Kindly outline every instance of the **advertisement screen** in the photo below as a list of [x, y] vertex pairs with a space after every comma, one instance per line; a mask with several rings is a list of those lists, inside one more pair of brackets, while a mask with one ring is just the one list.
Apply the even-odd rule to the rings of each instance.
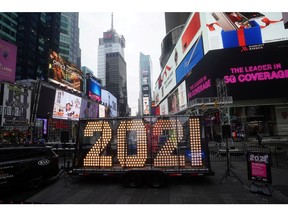
[[149, 97], [143, 97], [143, 115], [150, 115], [150, 108]]
[[204, 54], [203, 45], [203, 41], [202, 37], [199, 37], [195, 44], [193, 46], [187, 54], [183, 60], [179, 65], [176, 70], [176, 83], [179, 83], [192, 68], [203, 58]]
[[112, 94], [106, 90], [103, 90], [102, 88], [101, 92], [102, 98], [102, 102], [108, 106], [109, 104], [109, 112], [110, 110], [109, 116], [112, 117], [117, 117], [117, 98]]
[[269, 98], [287, 98], [287, 91], [282, 91], [288, 84], [288, 61], [285, 54], [288, 52], [287, 41], [285, 46], [282, 41], [278, 43], [266, 44], [244, 47], [239, 47], [227, 49], [214, 50], [207, 53], [204, 57], [187, 76], [186, 81], [186, 85], [188, 101], [195, 99], [193, 98], [213, 97], [217, 97], [216, 80], [219, 79], [224, 79], [227, 86], [228, 96], [232, 96], [234, 100], [262, 99]]
[[227, 48], [241, 46], [245, 46], [277, 42], [281, 41], [288, 40], [287, 16], [286, 13], [276, 12], [228, 12], [213, 12], [209, 13], [205, 13], [205, 18], [201, 26], [203, 30], [207, 32], [208, 36], [207, 44], [207, 48], [206, 53], [210, 50]]
[[169, 100], [165, 99], [160, 103], [160, 115], [168, 115], [169, 114], [168, 107], [168, 101]]
[[16, 62], [17, 52], [17, 48], [16, 46], [5, 41], [1, 39], [0, 40], [0, 81], [9, 81], [14, 83], [15, 82]]
[[[191, 70], [194, 66], [203, 56], [200, 51], [203, 49], [202, 44], [200, 15], [199, 11], [195, 13], [191, 13], [191, 16], [189, 17], [181, 35], [165, 66], [159, 76], [155, 84], [155, 101], [157, 105], [165, 98], [184, 76], [187, 73]], [[179, 74], [177, 78], [176, 71], [182, 61], [182, 67], [178, 72]], [[181, 60], [183, 60], [186, 55], [187, 62]], [[185, 68], [189, 66], [189, 70]]]
[[3, 103], [1, 107], [0, 108], [0, 114], [2, 114], [1, 126], [17, 126], [15, 125], [22, 126], [27, 126], [30, 124], [31, 108], [31, 90], [26, 88], [21, 87], [16, 85], [5, 83], [2, 85], [4, 86], [3, 91]]
[[95, 78], [91, 77], [90, 76], [90, 80], [87, 82], [88, 86], [88, 97], [97, 102], [100, 102], [101, 100], [101, 85]]
[[51, 117], [58, 119], [79, 120], [80, 114], [81, 102], [81, 98], [77, 96], [73, 95], [62, 90], [57, 89], [56, 92], [55, 96], [53, 112], [53, 116]]
[[59, 54], [54, 51], [50, 50], [49, 61], [48, 80], [57, 84], [63, 85], [80, 92], [84, 91], [83, 90], [83, 72], [73, 64], [69, 62], [64, 60]]
[[98, 103], [94, 101], [88, 100], [84, 98], [82, 98], [81, 103], [80, 119], [81, 118], [98, 118], [99, 112], [99, 103]]
[[99, 118], [105, 118], [106, 117], [105, 114], [105, 106], [101, 104], [99, 104]]

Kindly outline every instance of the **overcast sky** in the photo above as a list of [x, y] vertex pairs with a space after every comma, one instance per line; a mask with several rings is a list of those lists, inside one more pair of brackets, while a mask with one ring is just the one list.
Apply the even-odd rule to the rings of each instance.
[[[133, 115], [138, 109], [139, 87], [139, 70], [140, 52], [151, 57], [153, 70], [152, 84], [153, 86], [160, 72], [159, 58], [161, 54], [161, 43], [165, 35], [165, 27], [164, 12], [157, 13], [155, 12], [143, 12], [129, 13], [113, 12], [113, 27], [119, 35], [123, 35], [126, 41], [126, 45], [124, 52], [127, 70], [127, 79], [128, 101], [129, 106], [132, 110]], [[103, 38], [103, 33], [111, 28], [111, 16], [112, 12], [93, 12], [88, 13], [84, 12], [79, 14], [80, 41], [81, 55], [81, 65], [87, 67], [93, 71], [95, 76], [97, 76], [97, 63], [99, 38]]]

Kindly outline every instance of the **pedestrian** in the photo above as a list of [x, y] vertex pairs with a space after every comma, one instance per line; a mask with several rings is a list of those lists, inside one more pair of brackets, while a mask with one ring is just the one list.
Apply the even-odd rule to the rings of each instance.
[[259, 134], [261, 133], [257, 132], [256, 138], [258, 142], [259, 147], [263, 146], [262, 145], [262, 139], [263, 137]]

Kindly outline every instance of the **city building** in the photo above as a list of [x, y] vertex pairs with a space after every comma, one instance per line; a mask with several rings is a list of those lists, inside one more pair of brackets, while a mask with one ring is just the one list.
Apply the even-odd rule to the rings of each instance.
[[117, 98], [118, 105], [118, 109], [119, 116], [125, 116], [129, 115], [127, 92], [126, 62], [124, 57], [125, 39], [122, 35], [118, 35], [113, 26], [113, 13], [112, 15], [112, 20], [111, 29], [103, 33], [103, 38], [99, 38], [98, 55], [98, 66], [97, 77], [101, 80], [102, 88], [107, 90]]
[[60, 33], [60, 41], [59, 52], [62, 57], [66, 60], [76, 65], [80, 68], [81, 66], [81, 58], [79, 58], [81, 54], [82, 53], [78, 53], [81, 52], [79, 45], [79, 29], [78, 25], [79, 21], [79, 13], [73, 12], [74, 13], [68, 12], [63, 12], [62, 14], [61, 12]]
[[27, 79], [38, 79], [47, 80], [48, 63], [47, 58], [49, 54], [49, 50], [52, 49], [58, 52], [59, 50], [60, 24], [61, 13], [33, 13], [17, 13], [18, 15], [17, 39], [16, 43], [17, 47], [17, 61], [16, 76], [16, 80]]
[[16, 13], [0, 13], [0, 38], [15, 45], [16, 43], [17, 30], [17, 26], [18, 14]]
[[139, 77], [139, 85], [140, 89], [139, 94], [139, 107], [138, 112], [141, 116], [144, 115], [151, 115], [151, 104], [152, 100], [151, 95], [151, 88], [152, 88], [151, 84], [151, 80], [152, 74], [151, 76], [152, 70], [152, 65], [150, 55], [144, 55], [144, 54], [140, 52]]
[[190, 15], [190, 13], [186, 12], [165, 12], [165, 19], [166, 35], [162, 41], [161, 46], [161, 53], [160, 62], [161, 68], [165, 68], [164, 67], [168, 60], [182, 32], [184, 27], [187, 20]]
[[121, 54], [117, 52], [115, 53], [107, 53], [106, 56], [106, 85], [105, 89], [108, 91], [117, 98], [118, 105], [118, 109], [117, 109], [120, 117], [124, 117], [129, 115], [128, 105], [127, 90], [127, 82], [126, 67], [126, 63]]
[[106, 54], [111, 53], [119, 53], [123, 60], [125, 59], [124, 54], [125, 43], [125, 39], [123, 35], [118, 35], [114, 28], [113, 27], [113, 14], [112, 16], [112, 20], [111, 29], [105, 32], [103, 32], [103, 38], [99, 38], [98, 53], [98, 65], [97, 76], [101, 81], [103, 89], [106, 85]]

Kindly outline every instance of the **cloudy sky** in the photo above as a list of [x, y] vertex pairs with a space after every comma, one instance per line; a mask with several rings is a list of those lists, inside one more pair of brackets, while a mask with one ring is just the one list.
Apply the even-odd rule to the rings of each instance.
[[[138, 108], [139, 86], [138, 84], [139, 80], [139, 66], [140, 52], [146, 55], [150, 55], [152, 61], [153, 73], [153, 86], [160, 72], [159, 58], [161, 54], [161, 44], [162, 40], [165, 36], [165, 27], [164, 12], [143, 12], [129, 13], [129, 15], [124, 12], [113, 12], [113, 24], [114, 28], [119, 35], [123, 35], [126, 41], [126, 46], [124, 51], [127, 70], [127, 75], [128, 103], [134, 115]], [[98, 40], [103, 37], [103, 33], [111, 28], [111, 16], [112, 12], [81, 12], [79, 15], [80, 42], [82, 62], [82, 66], [86, 66], [93, 71], [95, 76], [97, 75]]]

